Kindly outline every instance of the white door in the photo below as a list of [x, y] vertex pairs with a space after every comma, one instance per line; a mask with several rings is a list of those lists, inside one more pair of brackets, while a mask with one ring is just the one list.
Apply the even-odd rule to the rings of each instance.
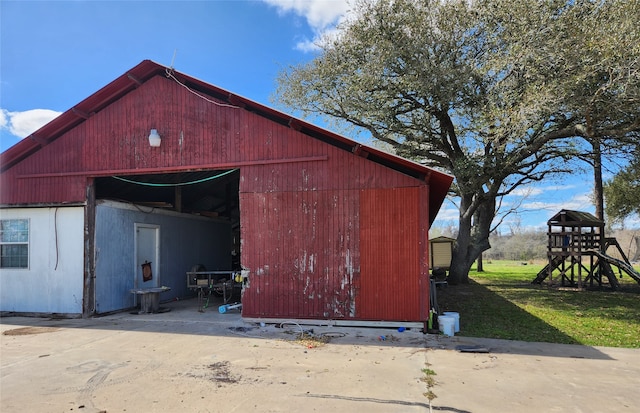
[[[136, 258], [134, 288], [148, 288], [157, 287], [161, 285], [159, 280], [160, 276], [159, 271], [159, 234], [160, 228], [158, 225], [140, 224], [135, 223], [135, 254]], [[145, 281], [143, 275], [143, 264], [150, 263], [151, 279]]]

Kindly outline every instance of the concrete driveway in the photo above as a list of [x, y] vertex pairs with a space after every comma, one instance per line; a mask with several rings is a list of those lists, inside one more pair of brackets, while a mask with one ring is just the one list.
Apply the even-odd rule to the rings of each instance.
[[[535, 412], [633, 412], [640, 404], [640, 350], [561, 345], [425, 335], [415, 329], [402, 332], [390, 329], [287, 325], [281, 326], [244, 323], [237, 311], [220, 314], [216, 305], [198, 313], [195, 299], [165, 304], [171, 311], [158, 314], [136, 314], [122, 313], [91, 319], [58, 319], [3, 317], [1, 321], [0, 412], [11, 412], [302, 412], [491, 412], [502, 411]], [[317, 340], [295, 340], [301, 329], [313, 334]], [[431, 403], [425, 395], [429, 390], [436, 396]]]

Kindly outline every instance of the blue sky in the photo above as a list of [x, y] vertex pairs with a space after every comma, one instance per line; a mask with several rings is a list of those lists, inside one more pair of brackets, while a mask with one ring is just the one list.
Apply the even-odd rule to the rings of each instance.
[[[270, 99], [275, 87], [275, 79], [278, 72], [289, 65], [304, 62], [314, 58], [313, 41], [322, 33], [330, 29], [349, 12], [349, 4], [344, 0], [126, 1], [23, 1], [1, 0], [0, 8], [0, 151], [4, 151], [60, 113], [65, 111], [95, 92], [143, 60], [149, 59], [266, 105], [275, 106]], [[501, 227], [503, 232], [508, 232], [509, 226], [544, 227], [547, 219], [562, 208], [593, 211], [589, 197], [592, 188], [588, 176], [576, 176], [557, 182], [548, 182], [524, 190], [507, 201], [519, 204], [518, 214], [509, 216]], [[457, 211], [451, 202], [445, 202], [438, 217], [438, 225], [457, 225]]]

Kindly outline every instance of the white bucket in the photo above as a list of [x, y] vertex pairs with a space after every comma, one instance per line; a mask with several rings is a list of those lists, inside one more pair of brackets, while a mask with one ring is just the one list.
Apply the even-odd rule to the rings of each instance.
[[448, 312], [446, 311], [442, 313], [445, 316], [449, 316], [454, 318], [455, 322], [455, 326], [454, 331], [457, 332], [455, 333], [460, 332], [460, 317], [458, 312]]
[[442, 315], [438, 317], [439, 330], [445, 335], [450, 337], [455, 335], [455, 319], [454, 317]]

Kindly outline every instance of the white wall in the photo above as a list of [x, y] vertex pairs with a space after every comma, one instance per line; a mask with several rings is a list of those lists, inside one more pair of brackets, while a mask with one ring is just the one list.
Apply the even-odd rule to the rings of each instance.
[[0, 269], [0, 311], [46, 313], [82, 314], [84, 266], [84, 207], [58, 207], [56, 208], [16, 208], [0, 209], [0, 219], [29, 219], [29, 269]]

